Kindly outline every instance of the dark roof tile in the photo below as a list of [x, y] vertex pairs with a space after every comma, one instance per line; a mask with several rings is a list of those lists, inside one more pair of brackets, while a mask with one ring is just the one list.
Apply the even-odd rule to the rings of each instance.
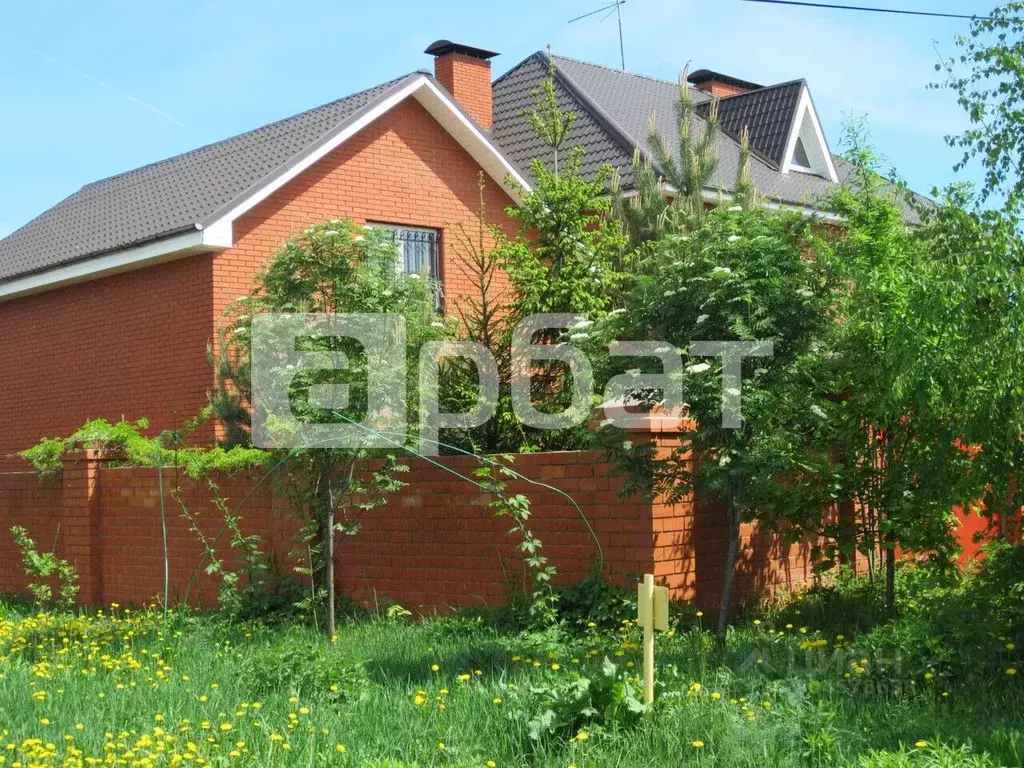
[[322, 106], [222, 141], [87, 185], [0, 241], [0, 282], [133, 245], [140, 244], [191, 229], [358, 112], [413, 75], [407, 75]]
[[[721, 99], [718, 105], [718, 114], [721, 128], [737, 140], [745, 127], [749, 130], [751, 148], [760, 154], [777, 169], [781, 169], [788, 158], [784, 157], [802, 92], [806, 85], [803, 80], [768, 87]], [[710, 109], [710, 104], [703, 104], [698, 107], [698, 114], [706, 118]]]

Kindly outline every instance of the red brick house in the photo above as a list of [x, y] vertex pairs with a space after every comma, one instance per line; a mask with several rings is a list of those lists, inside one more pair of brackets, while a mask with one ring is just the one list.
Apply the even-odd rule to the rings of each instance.
[[[468, 288], [455, 248], [457, 227], [476, 228], [482, 171], [488, 220], [511, 234], [512, 224], [503, 211], [530, 185], [530, 160], [547, 158], [522, 113], [552, 67], [559, 104], [578, 115], [568, 144], [584, 146], [584, 174], [611, 163], [629, 189], [634, 149], [646, 147], [649, 116], [666, 136], [673, 135], [678, 84], [536, 52], [492, 82], [489, 51], [439, 40], [425, 51], [434, 57], [434, 74], [418, 71], [232, 138], [86, 186], [0, 242], [0, 266], [0, 524], [24, 524], [42, 545], [54, 542], [82, 573], [83, 602], [150, 600], [161, 588], [159, 493], [153, 468], [114, 469], [94, 455], [67, 467], [59, 483], [40, 483], [13, 454], [47, 436], [68, 434], [89, 418], [147, 418], [161, 430], [203, 408], [214, 377], [205, 355], [227, 303], [250, 290], [254, 274], [289, 236], [320, 220], [342, 217], [393, 229], [407, 269], [429, 269], [449, 299]], [[601, 541], [607, 573], [622, 581], [641, 571], [652, 572], [680, 598], [712, 606], [717, 598], [725, 538], [723, 520], [699, 498], [673, 505], [619, 498], [620, 481], [597, 453], [562, 453], [522, 458], [521, 469], [571, 495], [593, 525], [593, 539], [567, 497], [523, 486], [536, 503], [533, 526], [564, 578], [580, 578], [594, 560], [596, 538]], [[366, 516], [363, 532], [341, 552], [338, 579], [344, 592], [369, 601], [385, 595], [414, 607], [500, 601], [508, 585], [505, 564], [514, 560], [503, 522], [493, 519], [487, 495], [467, 493], [461, 481], [424, 462], [414, 462], [407, 493]], [[719, 169], [707, 193], [710, 202], [728, 198], [737, 174], [740, 132], [748, 128], [752, 148], [751, 175], [767, 205], [814, 211], [815, 201], [844, 177], [849, 169], [830, 152], [805, 81], [765, 86], [702, 69], [689, 77], [701, 122], [716, 97], [723, 131], [718, 139]], [[745, 525], [739, 590], [748, 591], [801, 582], [811, 575], [809, 551]], [[187, 525], [174, 513], [168, 518], [173, 598], [186, 596], [204, 557]], [[244, 513], [271, 548], [287, 552], [291, 534], [265, 487]], [[25, 582], [12, 541], [0, 534], [0, 592], [22, 589]], [[216, 519], [206, 487], [186, 482], [181, 495]], [[224, 487], [229, 496], [248, 498], [245, 478], [228, 478]], [[455, 458], [452, 465], [471, 472], [472, 461]], [[207, 601], [214, 595], [208, 578], [202, 589]]]
[[[452, 227], [473, 224], [478, 214], [478, 174], [485, 172], [485, 206], [492, 223], [511, 231], [503, 209], [515, 201], [516, 189], [529, 189], [529, 161], [544, 152], [521, 114], [553, 62], [560, 104], [579, 115], [570, 142], [586, 147], [584, 170], [589, 173], [608, 162], [619, 168], [628, 187], [633, 148], [646, 146], [646, 122], [652, 113], [666, 135], [672, 135], [677, 84], [541, 53], [530, 56], [492, 83], [489, 51], [440, 40], [425, 51], [434, 57], [434, 75], [420, 70], [247, 133], [85, 186], [0, 242], [0, 383], [0, 458], [50, 435], [66, 434], [90, 418], [148, 417], [156, 427], [194, 415], [205, 403], [213, 379], [205, 354], [226, 304], [249, 291], [254, 273], [287, 237], [314, 222], [337, 216], [393, 226], [413, 269], [428, 263], [449, 297], [460, 293], [463, 277], [453, 253]], [[736, 175], [739, 131], [748, 126], [754, 153], [752, 177], [769, 204], [806, 207], [843, 176], [844, 167], [830, 152], [804, 80], [767, 87], [703, 70], [689, 77], [701, 110], [716, 96], [721, 98], [720, 170], [708, 197], [727, 194]]]

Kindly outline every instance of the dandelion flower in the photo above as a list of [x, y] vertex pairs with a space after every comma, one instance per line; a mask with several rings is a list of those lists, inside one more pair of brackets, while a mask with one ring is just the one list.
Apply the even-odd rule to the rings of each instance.
[[928, 742], [924, 740], [919, 740], [915, 742], [915, 747], [919, 748], [920, 749], [926, 748], [928, 746]]

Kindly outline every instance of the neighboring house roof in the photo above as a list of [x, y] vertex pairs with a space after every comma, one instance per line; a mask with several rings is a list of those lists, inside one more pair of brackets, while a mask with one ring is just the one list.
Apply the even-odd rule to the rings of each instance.
[[[624, 189], [633, 185], [632, 160], [635, 148], [647, 152], [649, 120], [671, 148], [677, 145], [676, 107], [679, 97], [679, 84], [538, 51], [494, 82], [494, 138], [512, 161], [525, 170], [536, 156], [549, 163], [551, 152], [534, 134], [522, 113], [533, 105], [532, 91], [543, 81], [553, 63], [558, 106], [578, 115], [565, 146], [581, 145], [585, 150], [581, 171], [589, 175], [607, 162], [619, 170]], [[802, 79], [718, 100], [722, 129], [716, 141], [718, 164], [711, 182], [712, 191], [734, 192], [740, 159], [739, 132], [745, 124], [750, 126], [752, 149], [749, 172], [759, 193], [772, 202], [813, 209], [836, 184], [824, 171], [830, 165], [839, 183], [849, 176], [852, 168], [824, 148], [823, 176], [789, 170], [791, 146], [803, 128], [796, 123], [806, 108], [814, 110], [807, 85]], [[697, 106], [694, 129], [702, 129], [711, 97], [706, 92], [691, 88], [690, 92]], [[904, 209], [908, 219], [917, 219], [909, 205]]]
[[[529, 190], [529, 164], [536, 157], [550, 164], [553, 152], [538, 139], [522, 112], [533, 105], [533, 93], [554, 66], [558, 106], [578, 115], [565, 146], [583, 146], [582, 172], [589, 177], [607, 164], [618, 169], [625, 189], [631, 187], [633, 151], [647, 148], [649, 119], [673, 146], [680, 85], [538, 51], [498, 79], [493, 86], [494, 123], [488, 135], [429, 73], [418, 71], [252, 131], [88, 185], [0, 241], [0, 300], [190, 253], [231, 247], [232, 221], [402, 100], [413, 96], [499, 182], [511, 175], [522, 189]], [[711, 182], [712, 191], [731, 192], [736, 181], [740, 154], [738, 136], [744, 125], [750, 128], [752, 150], [750, 173], [758, 192], [770, 201], [811, 208], [851, 170], [829, 153], [804, 80], [756, 89], [718, 101], [722, 130], [717, 139], [718, 166]], [[698, 110], [694, 128], [701, 128], [711, 96], [699, 90], [690, 89]], [[811, 157], [814, 173], [801, 172], [795, 158]]]
[[[455, 102], [431, 74], [415, 72], [313, 109], [216, 143], [88, 185], [0, 241], [0, 298], [26, 292], [20, 285], [31, 275], [63, 268], [75, 280], [104, 254], [124, 254], [128, 248], [148, 259], [160, 256], [162, 252], [231, 246], [230, 222], [323, 153], [409, 95], [418, 99], [445, 128], [451, 132], [499, 183], [516, 171], [473, 120]], [[90, 266], [77, 266], [88, 259]]]
[[[776, 169], [781, 169], [787, 160], [785, 154], [797, 114], [797, 108], [806, 82], [802, 80], [762, 88], [719, 100], [718, 115], [721, 128], [732, 136], [738, 137], [744, 128], [748, 128], [751, 148]], [[710, 102], [705, 102], [697, 107], [697, 114], [706, 119], [710, 111]]]

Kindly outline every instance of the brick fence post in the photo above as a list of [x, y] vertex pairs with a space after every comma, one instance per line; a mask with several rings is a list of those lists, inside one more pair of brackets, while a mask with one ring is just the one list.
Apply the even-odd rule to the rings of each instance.
[[85, 605], [100, 605], [104, 604], [102, 546], [100, 522], [101, 508], [101, 468], [114, 457], [109, 451], [101, 448], [86, 448], [76, 451], [65, 458], [62, 475], [62, 506], [60, 539], [61, 543], [61, 556], [74, 566], [80, 577], [79, 603]]

